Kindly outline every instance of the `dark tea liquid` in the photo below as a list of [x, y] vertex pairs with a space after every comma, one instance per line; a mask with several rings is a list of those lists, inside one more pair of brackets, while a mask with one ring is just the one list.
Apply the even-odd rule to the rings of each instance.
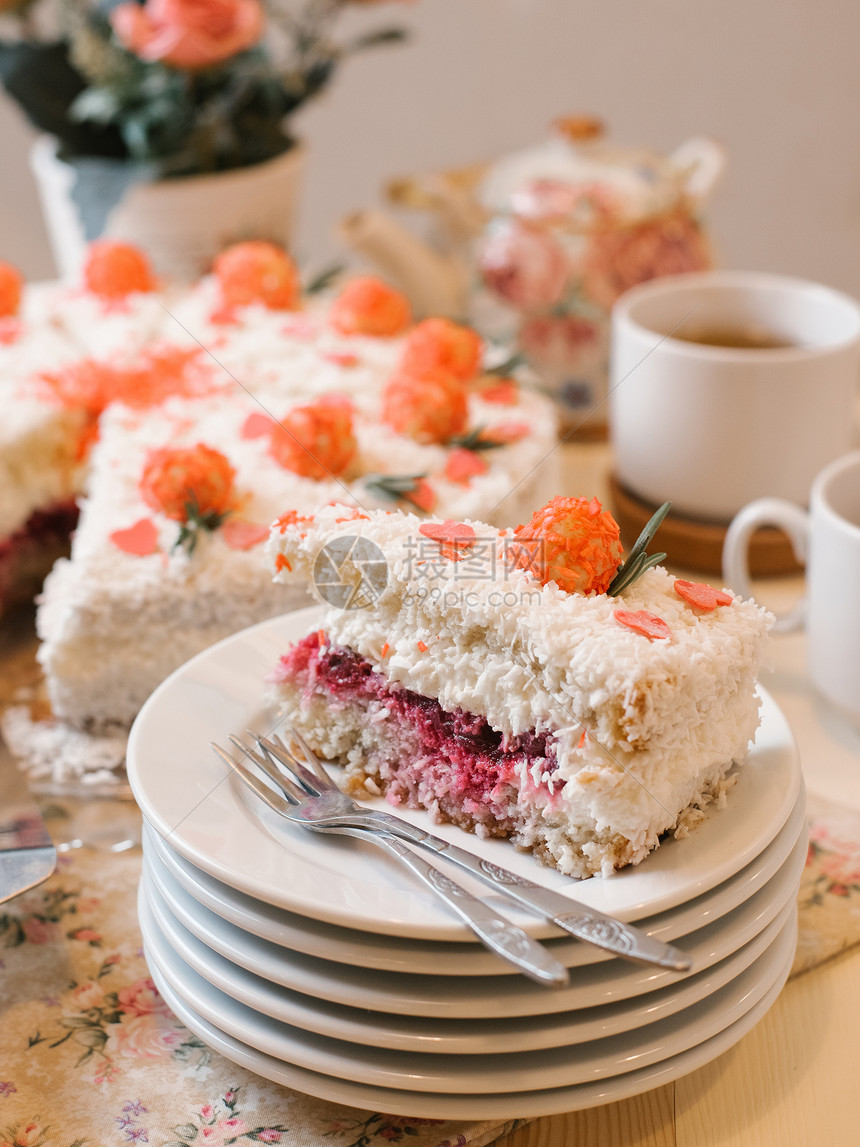
[[752, 349], [782, 349], [798, 346], [796, 342], [763, 328], [753, 326], [743, 327], [719, 326], [681, 327], [671, 333], [672, 338], [697, 344], [725, 348]]

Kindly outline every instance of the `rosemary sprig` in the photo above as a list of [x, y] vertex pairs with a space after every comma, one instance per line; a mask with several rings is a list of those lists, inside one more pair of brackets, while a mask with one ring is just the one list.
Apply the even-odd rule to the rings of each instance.
[[491, 367], [487, 367], [483, 368], [483, 374], [495, 377], [508, 377], [527, 362], [526, 356], [521, 352], [514, 352], [502, 361]]
[[373, 473], [365, 476], [365, 487], [371, 493], [394, 502], [405, 501], [415, 510], [425, 514], [426, 510], [409, 496], [419, 490], [421, 482], [428, 478], [426, 473], [403, 475], [377, 474]]
[[457, 447], [475, 452], [481, 452], [495, 449], [505, 446], [504, 442], [484, 437], [488, 427], [478, 426], [464, 435], [455, 436], [447, 440], [445, 444], [448, 447]]
[[667, 557], [666, 553], [647, 555], [645, 551], [657, 530], [668, 513], [672, 503], [667, 501], [654, 513], [645, 526], [631, 549], [626, 559], [619, 567], [606, 592], [615, 597], [631, 585], [649, 569], [657, 565]]
[[185, 520], [181, 526], [178, 536], [171, 549], [171, 553], [184, 548], [189, 558], [193, 556], [201, 531], [213, 532], [219, 528], [230, 515], [230, 510], [223, 512], [211, 510], [201, 514], [196, 497], [192, 496], [185, 504]]
[[320, 272], [309, 281], [303, 288], [304, 294], [309, 295], [314, 295], [323, 291], [331, 285], [345, 269], [345, 264], [337, 263]]

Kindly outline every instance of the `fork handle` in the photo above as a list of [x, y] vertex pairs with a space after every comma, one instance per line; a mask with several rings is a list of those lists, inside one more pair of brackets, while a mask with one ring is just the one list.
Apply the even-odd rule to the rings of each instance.
[[439, 897], [467, 925], [486, 947], [530, 978], [544, 985], [563, 987], [570, 981], [567, 969], [538, 942], [529, 937], [524, 931], [496, 912], [493, 908], [464, 889], [419, 854], [414, 852], [400, 840], [386, 832], [356, 829], [349, 833], [374, 843], [399, 860]]
[[380, 810], [368, 810], [368, 821], [372, 817], [372, 827], [377, 831], [381, 829], [399, 838], [439, 854], [522, 906], [540, 914], [574, 937], [621, 957], [638, 962], [657, 965], [677, 971], [689, 971], [693, 962], [688, 955], [672, 945], [652, 938], [640, 929], [599, 912], [553, 890], [542, 887], [527, 879], [478, 857], [470, 852]]

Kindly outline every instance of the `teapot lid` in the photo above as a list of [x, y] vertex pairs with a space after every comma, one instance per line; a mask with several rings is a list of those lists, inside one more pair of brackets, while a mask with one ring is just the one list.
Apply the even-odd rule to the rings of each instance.
[[478, 198], [489, 215], [512, 212], [524, 218], [557, 223], [578, 231], [633, 222], [671, 210], [685, 197], [702, 198], [701, 192], [693, 193], [690, 180], [700, 158], [691, 152], [690, 141], [671, 156], [663, 156], [644, 148], [623, 148], [605, 142], [603, 124], [593, 116], [565, 116], [554, 121], [550, 136], [541, 143], [510, 154], [491, 165], [477, 189]]

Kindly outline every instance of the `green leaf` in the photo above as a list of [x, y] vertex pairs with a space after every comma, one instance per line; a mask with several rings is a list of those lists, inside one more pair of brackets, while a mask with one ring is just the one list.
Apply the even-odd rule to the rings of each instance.
[[[489, 432], [485, 426], [479, 426], [465, 435], [452, 437], [444, 444], [448, 447], [457, 447], [475, 452], [487, 451], [500, 448], [507, 444], [484, 436]], [[490, 428], [489, 433], [493, 433]]]
[[508, 377], [527, 362], [526, 356], [521, 352], [515, 352], [501, 362], [484, 370], [485, 374], [497, 377]]
[[644, 552], [671, 508], [671, 502], [667, 501], [663, 503], [648, 521], [631, 549], [627, 560]]
[[74, 101], [69, 109], [69, 116], [78, 122], [92, 121], [103, 125], [111, 123], [116, 119], [120, 106], [114, 92], [105, 87], [92, 86], [81, 93]]
[[426, 478], [426, 472], [412, 475], [394, 475], [370, 474], [365, 476], [365, 484], [368, 490], [395, 501], [400, 499], [403, 494], [414, 492], [417, 488], [418, 482]]
[[107, 1032], [100, 1028], [88, 1028], [79, 1030], [73, 1033], [73, 1037], [75, 1041], [87, 1047], [92, 1051], [100, 1050], [106, 1045], [108, 1038]]
[[171, 1128], [171, 1131], [180, 1136], [186, 1143], [194, 1140], [198, 1134], [198, 1130], [197, 1126], [191, 1123], [182, 1125], [178, 1125]]
[[303, 290], [306, 295], [313, 295], [321, 292], [330, 286], [333, 281], [345, 270], [345, 264], [335, 264], [319, 273], [310, 280]]
[[354, 38], [344, 44], [341, 50], [344, 55], [351, 54], [378, 46], [403, 43], [409, 39], [409, 32], [406, 28], [398, 27], [389, 27], [364, 34]]
[[627, 558], [618, 568], [606, 592], [612, 596], [616, 596], [631, 585], [648, 569], [652, 568], [667, 557], [664, 553], [648, 558], [644, 552], [660, 525], [668, 513], [671, 506], [671, 502], [665, 502], [651, 517], [629, 552]]

